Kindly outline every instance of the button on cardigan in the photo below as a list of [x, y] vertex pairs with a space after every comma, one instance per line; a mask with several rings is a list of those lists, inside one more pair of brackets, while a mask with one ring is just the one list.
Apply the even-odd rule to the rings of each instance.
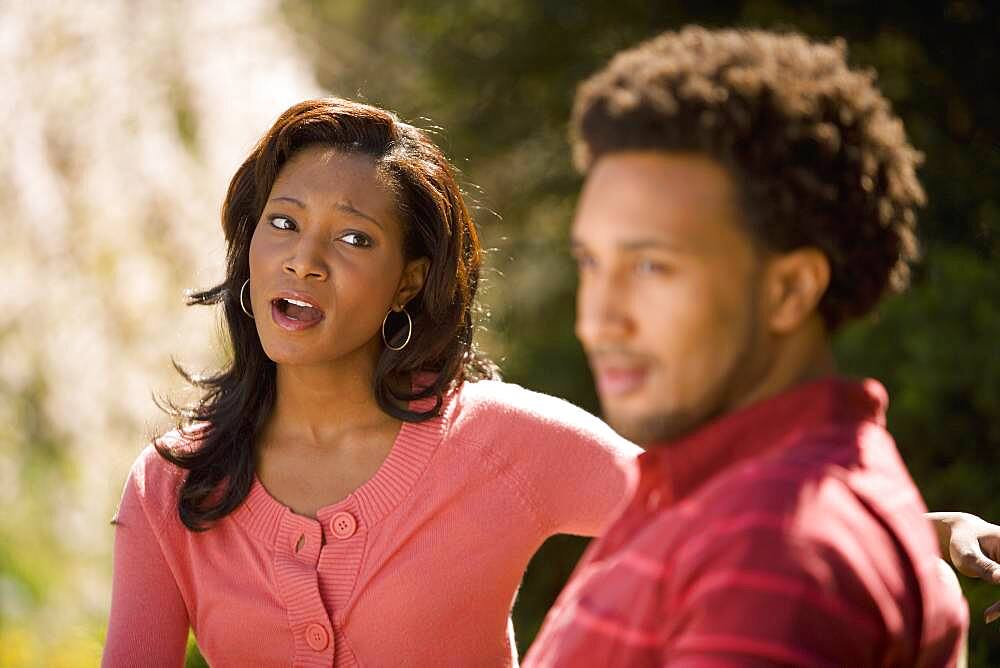
[[[527, 562], [544, 540], [555, 533], [597, 535], [625, 495], [627, 473], [639, 451], [598, 419], [564, 401], [496, 381], [467, 382], [445, 397], [441, 416], [421, 423], [404, 423], [389, 454], [374, 476], [340, 502], [320, 509], [315, 518], [298, 515], [274, 499], [256, 478], [242, 506], [204, 532], [190, 532], [177, 517], [177, 493], [185, 472], [163, 460], [150, 445], [139, 455], [128, 477], [116, 518], [113, 595], [103, 666], [182, 666], [188, 629], [192, 628], [204, 655], [211, 666], [509, 666], [518, 663], [509, 613]], [[163, 437], [168, 444], [190, 444], [191, 437], [175, 432]], [[418, 411], [429, 407], [431, 399], [413, 404]]]

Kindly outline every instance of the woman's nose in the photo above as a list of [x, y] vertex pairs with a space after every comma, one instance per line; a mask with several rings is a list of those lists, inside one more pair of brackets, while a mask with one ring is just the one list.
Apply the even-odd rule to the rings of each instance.
[[328, 268], [319, 248], [319, 244], [308, 239], [303, 239], [295, 246], [293, 255], [286, 260], [283, 266], [284, 271], [304, 280], [310, 278], [318, 280], [325, 280], [328, 276]]

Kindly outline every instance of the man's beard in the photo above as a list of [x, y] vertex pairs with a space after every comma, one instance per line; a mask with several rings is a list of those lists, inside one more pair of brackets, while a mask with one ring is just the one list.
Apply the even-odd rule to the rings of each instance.
[[767, 365], [766, 358], [761, 358], [756, 329], [751, 321], [738, 353], [733, 359], [729, 367], [695, 406], [685, 408], [670, 407], [640, 415], [617, 413], [612, 409], [605, 408], [603, 417], [614, 430], [629, 440], [644, 447], [667, 445], [726, 415], [749, 388], [766, 373]]
[[678, 412], [674, 411], [638, 416], [627, 416], [617, 415], [613, 412], [607, 412], [604, 416], [610, 426], [618, 433], [627, 439], [644, 447], [649, 446], [665, 445], [680, 438], [704, 424], [711, 418], [700, 417], [687, 412]]

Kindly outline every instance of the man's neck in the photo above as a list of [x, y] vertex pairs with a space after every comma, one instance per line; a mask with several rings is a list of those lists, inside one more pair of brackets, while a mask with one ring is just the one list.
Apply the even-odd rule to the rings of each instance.
[[769, 365], [765, 373], [745, 392], [736, 397], [729, 406], [727, 412], [731, 412], [778, 395], [811, 380], [836, 374], [837, 370], [829, 338], [821, 319], [817, 317], [798, 332], [777, 343]]

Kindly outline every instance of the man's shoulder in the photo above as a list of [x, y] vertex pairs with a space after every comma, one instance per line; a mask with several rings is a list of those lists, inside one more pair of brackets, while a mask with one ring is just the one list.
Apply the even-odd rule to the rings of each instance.
[[822, 452], [812, 443], [803, 443], [801, 448], [793, 447], [783, 448], [739, 463], [720, 472], [701, 485], [692, 495], [690, 502], [703, 507], [705, 514], [722, 518], [752, 510], [787, 515], [793, 514], [806, 505], [822, 502], [825, 496], [819, 493], [843, 488], [845, 484], [845, 462]]
[[799, 605], [822, 616], [844, 620], [859, 636], [884, 637], [893, 646], [916, 652], [926, 620], [920, 610], [936, 610], [944, 646], [961, 626], [962, 602], [935, 581], [938, 558], [933, 531], [926, 520], [923, 500], [898, 457], [891, 439], [883, 430], [862, 425], [856, 435], [829, 432], [830, 439], [810, 437], [790, 448], [775, 451], [722, 472], [662, 518], [685, 518], [690, 536], [666, 559], [668, 578], [666, 590], [685, 598], [724, 584], [730, 598], [740, 595], [755, 611], [757, 597], [776, 607]]
[[890, 462], [896, 451], [885, 431], [877, 428], [872, 434], [854, 433], [858, 427], [839, 427], [827, 431], [800, 436], [797, 442], [736, 465], [712, 478], [683, 503], [691, 506], [686, 513], [699, 518], [700, 525], [710, 534], [722, 527], [744, 527], [737, 537], [741, 543], [759, 542], [774, 550], [784, 549], [796, 552], [851, 553], [859, 551], [884, 555], [888, 561], [913, 558], [918, 550], [933, 554], [933, 541], [923, 516], [927, 508], [904, 467]]
[[792, 435], [778, 447], [725, 469], [702, 485], [696, 494], [717, 510], [737, 512], [749, 506], [770, 505], [776, 510], [795, 512], [812, 505], [847, 504], [870, 505], [864, 498], [869, 492], [883, 493], [889, 489], [897, 490], [895, 495], [877, 500], [904, 509], [909, 504], [914, 511], [924, 512], [922, 501], [896, 449], [892, 438], [884, 428], [873, 423], [862, 422], [830, 425]]
[[891, 439], [878, 433], [853, 435], [831, 432], [817, 436], [813, 434], [786, 448], [777, 449], [723, 471], [682, 503], [679, 515], [697, 519], [700, 538], [682, 552], [697, 561], [712, 561], [723, 546], [733, 567], [782, 563], [785, 572], [798, 572], [806, 581], [825, 584], [855, 600], [872, 600], [873, 588], [895, 592], [896, 605], [916, 601], [921, 596], [917, 582], [937, 554], [933, 533], [924, 516], [926, 506], [904, 467], [884, 464], [890, 458], [887, 452], [868, 453], [870, 448], [883, 449], [892, 446]]

